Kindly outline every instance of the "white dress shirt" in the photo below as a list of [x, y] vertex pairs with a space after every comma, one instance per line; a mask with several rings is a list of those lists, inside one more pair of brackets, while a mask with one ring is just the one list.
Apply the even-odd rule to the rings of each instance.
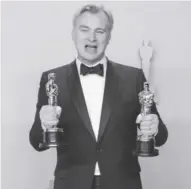
[[[77, 58], [76, 57], [76, 62], [82, 88], [86, 104], [88, 112], [91, 122], [96, 139], [97, 141], [98, 137], [99, 129], [101, 115], [103, 99], [105, 84], [106, 73], [107, 67], [107, 60], [105, 56], [101, 59], [101, 60], [93, 65], [94, 66], [95, 66], [100, 63], [101, 64], [103, 64], [104, 72], [104, 73], [103, 77], [97, 74], [88, 74], [84, 76], [82, 75], [80, 75], [80, 69], [81, 61]], [[98, 162], [96, 162], [95, 171], [94, 175], [101, 175], [99, 168]], [[85, 65], [90, 67], [92, 67], [89, 65]]]

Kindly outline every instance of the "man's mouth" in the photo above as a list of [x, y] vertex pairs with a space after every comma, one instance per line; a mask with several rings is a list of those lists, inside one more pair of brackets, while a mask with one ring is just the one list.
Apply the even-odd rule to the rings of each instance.
[[89, 53], [96, 53], [97, 51], [97, 45], [88, 44], [86, 45], [85, 46], [85, 51]]

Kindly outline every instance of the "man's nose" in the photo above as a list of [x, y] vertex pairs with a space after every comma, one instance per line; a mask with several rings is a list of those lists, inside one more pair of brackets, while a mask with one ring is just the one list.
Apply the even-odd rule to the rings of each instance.
[[96, 41], [96, 33], [94, 32], [90, 32], [89, 37], [88, 36], [89, 41], [94, 42], [92, 41]]

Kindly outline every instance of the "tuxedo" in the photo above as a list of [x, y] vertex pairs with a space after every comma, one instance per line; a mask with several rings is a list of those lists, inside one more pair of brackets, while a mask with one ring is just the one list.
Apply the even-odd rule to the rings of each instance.
[[[57, 163], [54, 174], [55, 176], [54, 189], [91, 189], [94, 176], [95, 165], [98, 161], [101, 174], [100, 181], [101, 185], [101, 189], [141, 189], [140, 166], [137, 157], [132, 154], [136, 146], [137, 128], [135, 121], [141, 109], [138, 97], [138, 93], [143, 90], [143, 84], [145, 80], [144, 75], [141, 69], [131, 67], [115, 63], [109, 60], [107, 60], [107, 67], [105, 85], [99, 130], [97, 141], [95, 136], [87, 109], [76, 65], [76, 61], [61, 67], [53, 69], [43, 73], [41, 79], [38, 96], [35, 119], [30, 132], [30, 141], [35, 150], [42, 151], [48, 148], [40, 148], [39, 145], [42, 141], [42, 130], [39, 116], [39, 112], [42, 106], [48, 104], [48, 98], [46, 94], [45, 86], [48, 80], [48, 74], [52, 72], [56, 73], [56, 83], [59, 89], [58, 96], [58, 105], [61, 106], [62, 110], [58, 126], [64, 129], [63, 139], [65, 144], [57, 147]], [[161, 146], [166, 142], [168, 134], [166, 127], [160, 117], [154, 104], [151, 111], [159, 116], [159, 128], [156, 137], [156, 146]]]

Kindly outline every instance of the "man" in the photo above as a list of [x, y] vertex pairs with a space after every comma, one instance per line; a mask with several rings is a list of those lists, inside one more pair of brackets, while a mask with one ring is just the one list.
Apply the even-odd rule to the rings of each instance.
[[[42, 151], [48, 149], [41, 147], [43, 129], [48, 128], [56, 124], [64, 130], [64, 134], [63, 139], [67, 145], [57, 146], [57, 164], [55, 170], [55, 176], [54, 189], [141, 189], [140, 168], [137, 156], [134, 156], [132, 152], [136, 148], [137, 124], [141, 124], [139, 128], [143, 134], [156, 135], [156, 146], [161, 146], [167, 141], [167, 130], [160, 117], [154, 104], [152, 110], [152, 114], [144, 117], [140, 115], [140, 106], [138, 98], [138, 93], [143, 90], [144, 77], [143, 72], [139, 69], [118, 64], [111, 61], [105, 56], [105, 51], [111, 37], [111, 33], [113, 26], [113, 16], [103, 8], [92, 5], [86, 5], [74, 16], [72, 36], [77, 50], [76, 60], [69, 64], [43, 73], [41, 79], [35, 120], [32, 128], [30, 132], [30, 141], [35, 150]], [[52, 107], [47, 105], [48, 100], [45, 89], [48, 76], [52, 71], [56, 74], [56, 83], [59, 89], [58, 100], [58, 105], [56, 110]]]

